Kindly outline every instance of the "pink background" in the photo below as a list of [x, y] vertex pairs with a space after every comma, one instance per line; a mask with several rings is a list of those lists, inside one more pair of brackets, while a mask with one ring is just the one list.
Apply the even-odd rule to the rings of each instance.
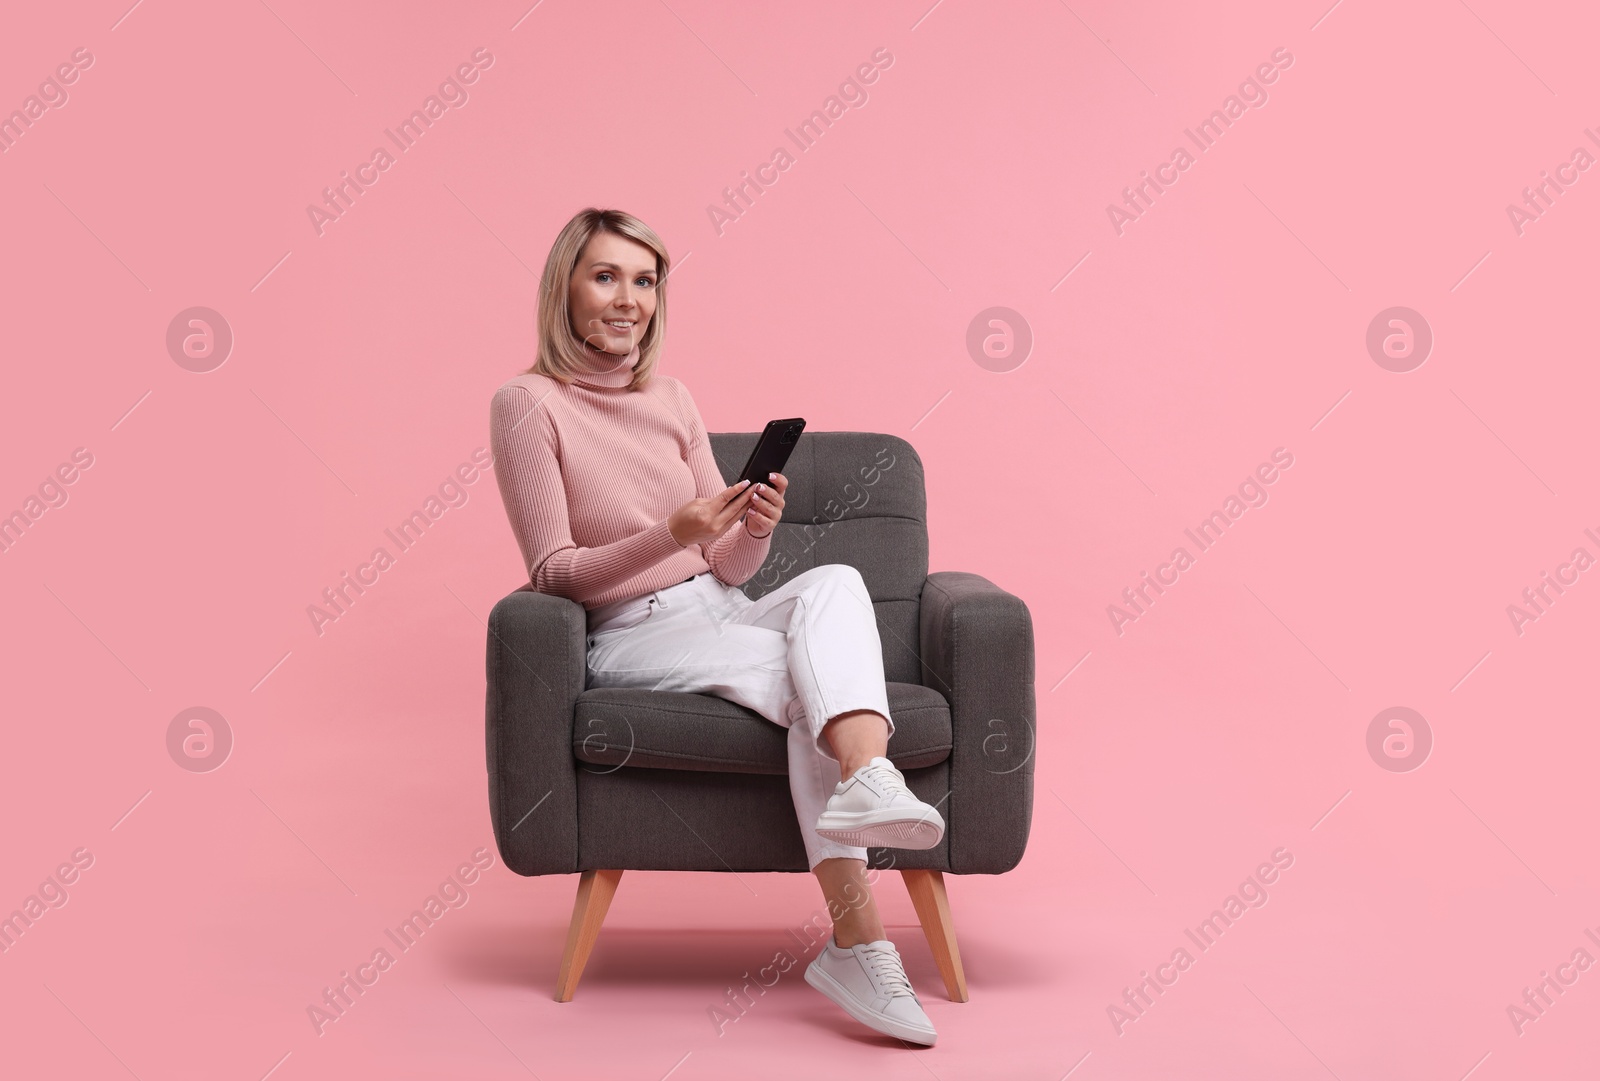
[[[1600, 529], [1594, 446], [1593, 269], [1600, 175], [1578, 181], [1519, 236], [1505, 212], [1599, 127], [1592, 14], [1508, 3], [1124, 5], [1101, 2], [725, 5], [706, 2], [268, 5], [112, 1], [15, 9], [0, 44], [0, 109], [9, 113], [80, 46], [95, 58], [54, 108], [0, 157], [7, 222], [0, 509], [9, 514], [80, 446], [95, 462], [0, 560], [6, 708], [0, 914], [21, 905], [78, 848], [94, 862], [0, 961], [6, 1073], [90, 1078], [579, 1077], [816, 1077], [844, 1067], [904, 1078], [1504, 1078], [1575, 1076], [1599, 1053], [1600, 969], [1584, 975], [1519, 1035], [1506, 1010], [1600, 927], [1593, 842], [1595, 570], [1517, 634], [1506, 608]], [[469, 896], [320, 1037], [305, 1010], [490, 838], [483, 745], [484, 616], [523, 572], [490, 475], [319, 637], [305, 610], [483, 445], [492, 390], [531, 363], [537, 271], [560, 224], [585, 205], [623, 207], [654, 225], [678, 260], [663, 368], [689, 385], [712, 431], [754, 431], [775, 415], [906, 437], [927, 465], [932, 568], [975, 571], [1027, 600], [1038, 636], [1037, 796], [1027, 857], [1013, 873], [948, 880], [972, 1001], [948, 1002], [897, 875], [884, 878], [880, 904], [941, 1040], [914, 1052], [851, 1021], [792, 973], [719, 1037], [707, 1010], [820, 907], [810, 876], [627, 875], [575, 1001], [550, 997], [576, 877], [519, 878], [495, 860]], [[318, 237], [304, 211], [480, 47], [495, 59], [451, 112]], [[1120, 1036], [1107, 1011], [1278, 847], [1295, 858], [1254, 908]], [[1105, 611], [1280, 446], [1295, 465], [1120, 636]], [[869, 93], [719, 237], [706, 211], [880, 47], [894, 57]], [[1105, 210], [1281, 47], [1294, 59], [1253, 107], [1120, 237]], [[164, 345], [174, 315], [197, 304], [223, 314], [236, 339], [227, 363], [204, 375], [179, 368]], [[221, 769], [191, 774], [167, 754], [168, 724], [192, 705], [220, 711], [236, 742]], [[1421, 312], [1436, 338], [1425, 364], [1396, 374], [1367, 354], [1367, 325], [1392, 305]], [[1367, 753], [1368, 723], [1391, 705], [1419, 711], [1435, 742], [1421, 768], [1393, 773]], [[967, 353], [968, 323], [992, 305], [1020, 312], [1035, 340], [1024, 364], [993, 373]]]

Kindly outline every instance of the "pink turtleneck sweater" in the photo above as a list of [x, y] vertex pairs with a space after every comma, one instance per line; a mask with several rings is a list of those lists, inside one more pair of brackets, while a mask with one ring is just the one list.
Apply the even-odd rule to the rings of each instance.
[[498, 387], [491, 404], [491, 447], [500, 491], [534, 590], [567, 597], [590, 609], [662, 588], [710, 569], [724, 584], [741, 585], [758, 571], [767, 558], [771, 537], [750, 537], [740, 520], [713, 542], [682, 547], [670, 533], [667, 518], [687, 500], [713, 496], [728, 487], [713, 457], [701, 415], [681, 381], [657, 370], [644, 390], [627, 389], [640, 353], [636, 346], [626, 357], [583, 347], [594, 368], [567, 385], [538, 373], [524, 373]]

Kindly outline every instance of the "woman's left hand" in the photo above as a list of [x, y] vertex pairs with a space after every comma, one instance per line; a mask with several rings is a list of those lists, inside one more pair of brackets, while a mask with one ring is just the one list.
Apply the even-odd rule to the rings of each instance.
[[744, 518], [745, 530], [755, 539], [765, 539], [771, 534], [782, 515], [782, 510], [785, 502], [783, 494], [788, 484], [787, 478], [780, 473], [771, 473], [767, 482], [758, 483], [749, 508]]

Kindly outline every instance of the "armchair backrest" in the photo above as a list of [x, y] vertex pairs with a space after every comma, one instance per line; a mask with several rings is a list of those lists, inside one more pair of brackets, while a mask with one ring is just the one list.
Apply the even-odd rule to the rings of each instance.
[[[789, 480], [783, 517], [775, 532], [766, 564], [741, 587], [754, 600], [818, 564], [841, 563], [853, 566], [861, 573], [876, 610], [886, 680], [917, 684], [922, 682], [918, 652], [920, 595], [928, 572], [928, 543], [923, 465], [911, 445], [899, 437], [872, 432], [803, 432], [782, 473]], [[760, 433], [709, 433], [711, 448], [724, 478], [736, 478], [756, 443]]]

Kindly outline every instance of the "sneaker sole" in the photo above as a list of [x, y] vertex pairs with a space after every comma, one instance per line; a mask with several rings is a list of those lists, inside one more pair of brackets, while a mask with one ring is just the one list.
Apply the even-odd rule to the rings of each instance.
[[853, 1018], [876, 1031], [925, 1046], [935, 1046], [937, 1033], [929, 1029], [925, 1031], [875, 1013], [858, 1003], [841, 984], [819, 968], [814, 961], [805, 970], [804, 977], [807, 983], [837, 1005]]
[[[852, 814], [822, 815], [815, 830], [818, 835], [830, 841], [855, 847], [883, 847], [913, 850], [926, 850], [937, 846], [943, 838], [944, 828], [943, 823], [930, 818], [900, 819], [876, 822], [870, 821], [871, 811]], [[830, 821], [833, 825], [822, 825]]]

